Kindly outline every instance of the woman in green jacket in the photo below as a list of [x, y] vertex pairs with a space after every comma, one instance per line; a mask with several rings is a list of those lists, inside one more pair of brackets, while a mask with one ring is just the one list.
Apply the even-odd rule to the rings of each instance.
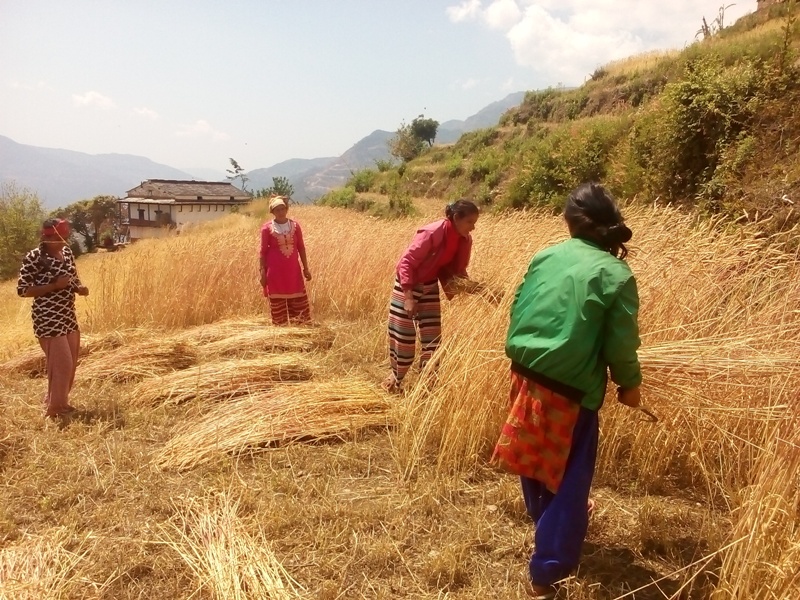
[[563, 213], [572, 238], [537, 253], [515, 295], [505, 350], [511, 361], [511, 410], [492, 458], [505, 469], [520, 475], [526, 508], [536, 525], [534, 551], [530, 561], [531, 594], [544, 599], [555, 595], [554, 584], [577, 568], [588, 525], [589, 494], [595, 467], [598, 437], [598, 411], [604, 399], [608, 375], [618, 387], [618, 401], [630, 406], [639, 406], [641, 375], [637, 352], [640, 343], [637, 320], [639, 301], [635, 279], [624, 258], [632, 235], [612, 197], [599, 185], [587, 182], [571, 192]]

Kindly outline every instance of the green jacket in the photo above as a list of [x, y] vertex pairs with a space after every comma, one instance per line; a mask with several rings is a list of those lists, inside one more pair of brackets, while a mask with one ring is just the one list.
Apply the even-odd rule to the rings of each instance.
[[519, 367], [574, 389], [583, 406], [592, 410], [598, 410], [603, 402], [609, 369], [612, 381], [624, 388], [637, 387], [642, 381], [637, 352], [640, 342], [637, 319], [639, 301], [635, 279], [628, 265], [592, 242], [579, 238], [573, 238], [541, 251], [535, 255], [524, 278], [515, 295], [506, 344], [506, 354], [512, 361], [512, 368]]

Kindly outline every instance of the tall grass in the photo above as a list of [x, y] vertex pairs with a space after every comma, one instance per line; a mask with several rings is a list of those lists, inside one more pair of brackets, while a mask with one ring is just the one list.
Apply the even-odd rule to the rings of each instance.
[[[629, 260], [640, 287], [645, 402], [661, 416], [660, 424], [643, 423], [609, 397], [602, 415], [602, 436], [597, 481], [612, 487], [654, 494], [665, 493], [710, 506], [731, 516], [730, 530], [719, 533], [726, 542], [715, 549], [716, 600], [747, 597], [784, 600], [798, 598], [796, 571], [800, 545], [797, 521], [800, 504], [797, 390], [800, 385], [797, 358], [800, 345], [800, 268], [796, 255], [778, 241], [763, 239], [757, 232], [699, 219], [669, 207], [639, 206], [624, 210], [635, 236]], [[506, 413], [508, 364], [502, 351], [512, 296], [535, 251], [567, 237], [562, 219], [540, 212], [482, 216], [477, 226], [471, 276], [486, 283], [493, 296], [459, 296], [444, 305], [444, 339], [428, 373], [412, 374], [407, 394], [396, 406], [397, 429], [391, 434], [399, 474], [410, 480], [423, 469], [443, 474], [468, 473], [485, 464]], [[79, 307], [85, 329], [99, 333], [126, 327], [180, 328], [233, 318], [262, 316], [266, 308], [257, 283], [258, 220], [234, 216], [170, 240], [139, 243], [121, 253], [82, 258], [77, 265], [93, 294]], [[293, 214], [303, 225], [314, 279], [309, 285], [315, 319], [337, 326], [339, 357], [386, 369], [385, 321], [395, 262], [422, 219], [386, 221], [323, 207], [293, 208]], [[17, 338], [28, 325], [21, 301], [8, 294], [0, 306]], [[687, 581], [697, 573], [686, 569]]]

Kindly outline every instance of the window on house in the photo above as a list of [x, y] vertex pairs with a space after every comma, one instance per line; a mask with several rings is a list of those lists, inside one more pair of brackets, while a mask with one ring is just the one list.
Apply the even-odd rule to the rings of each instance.
[[139, 209], [138, 210], [138, 219], [141, 220], [145, 220], [145, 210], [141, 208]]
[[230, 196], [230, 200], [233, 201], [234, 201], [234, 196]]
[[201, 196], [197, 196], [197, 200], [200, 201], [202, 201], [203, 197]]

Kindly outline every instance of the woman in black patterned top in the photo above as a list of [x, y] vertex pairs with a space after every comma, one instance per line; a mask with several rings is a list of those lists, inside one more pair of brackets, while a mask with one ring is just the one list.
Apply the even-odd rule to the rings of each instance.
[[70, 234], [69, 224], [63, 219], [44, 221], [40, 245], [25, 255], [20, 271], [17, 290], [20, 297], [33, 297], [32, 316], [34, 332], [47, 358], [48, 390], [45, 400], [45, 414], [49, 417], [57, 417], [76, 410], [69, 405], [68, 397], [74, 381], [80, 342], [80, 334], [75, 307], [75, 294], [88, 296], [88, 288], [81, 283], [78, 276], [73, 255], [67, 242]]

